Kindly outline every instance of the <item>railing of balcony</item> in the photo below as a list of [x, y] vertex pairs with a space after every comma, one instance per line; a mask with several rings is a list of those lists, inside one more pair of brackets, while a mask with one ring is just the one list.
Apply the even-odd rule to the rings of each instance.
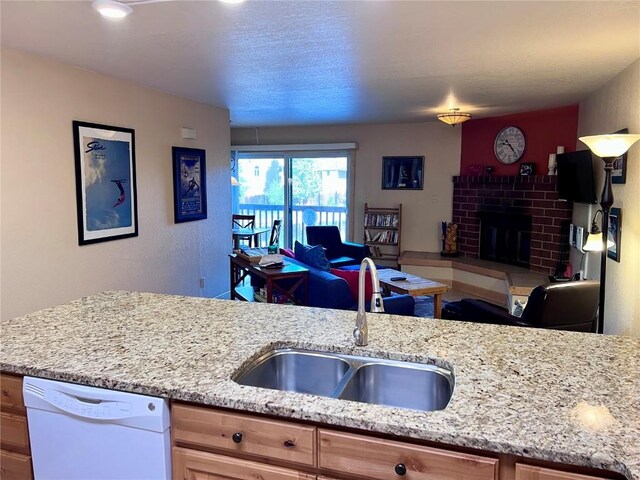
[[[297, 240], [301, 243], [306, 243], [306, 225], [335, 225], [339, 227], [344, 242], [347, 229], [347, 207], [340, 207], [312, 205], [292, 206], [292, 220], [290, 228], [292, 229], [292, 244]], [[255, 224], [256, 228], [270, 228], [273, 224], [273, 219], [284, 219], [284, 205], [240, 204], [238, 214], [244, 214], [255, 215], [256, 219]], [[280, 245], [285, 248], [285, 236], [281, 235]]]

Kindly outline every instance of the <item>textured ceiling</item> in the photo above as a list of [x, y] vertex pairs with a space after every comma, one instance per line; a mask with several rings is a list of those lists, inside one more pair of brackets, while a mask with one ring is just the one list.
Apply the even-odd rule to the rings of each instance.
[[247, 126], [426, 121], [447, 107], [452, 92], [457, 105], [477, 118], [576, 103], [640, 57], [640, 1], [334, 1], [328, 0], [268, 1], [251, 0], [241, 4], [226, 4], [215, 1], [173, 1], [133, 6], [133, 14], [119, 22], [102, 18], [91, 7], [90, 1], [1, 1], [0, 6], [2, 46], [29, 51], [157, 89], [229, 109], [233, 123]]

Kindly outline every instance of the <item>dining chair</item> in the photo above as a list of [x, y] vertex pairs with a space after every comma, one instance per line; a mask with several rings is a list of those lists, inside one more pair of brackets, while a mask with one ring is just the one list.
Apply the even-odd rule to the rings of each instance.
[[278, 245], [279, 243], [279, 238], [282, 224], [282, 220], [281, 219], [277, 219], [273, 221], [273, 225], [271, 231], [271, 232], [270, 238], [268, 246]]
[[[255, 228], [255, 215], [232, 214], [232, 229], [237, 228]], [[253, 235], [235, 235], [240, 240], [248, 240], [248, 247], [252, 247], [252, 241]]]

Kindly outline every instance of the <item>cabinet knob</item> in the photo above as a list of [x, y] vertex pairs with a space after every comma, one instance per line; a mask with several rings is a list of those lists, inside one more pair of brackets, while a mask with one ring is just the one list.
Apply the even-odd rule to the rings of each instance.
[[395, 466], [395, 473], [400, 476], [402, 476], [406, 475], [407, 471], [406, 466], [402, 463], [400, 463]]
[[233, 442], [237, 444], [241, 443], [243, 437], [242, 433], [237, 432], [233, 434], [232, 437]]
[[286, 440], [284, 443], [284, 446], [287, 448], [293, 448], [295, 445], [294, 441], [290, 440]]

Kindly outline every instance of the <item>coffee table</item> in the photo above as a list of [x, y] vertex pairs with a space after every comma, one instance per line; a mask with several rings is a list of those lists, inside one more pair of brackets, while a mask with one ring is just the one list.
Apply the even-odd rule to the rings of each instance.
[[[378, 274], [381, 286], [384, 290], [401, 294], [408, 294], [412, 296], [419, 296], [428, 295], [434, 297], [434, 318], [440, 318], [442, 305], [442, 295], [448, 291], [449, 286], [404, 272], [388, 268], [378, 270]], [[407, 280], [391, 281], [392, 277], [405, 277]]]

